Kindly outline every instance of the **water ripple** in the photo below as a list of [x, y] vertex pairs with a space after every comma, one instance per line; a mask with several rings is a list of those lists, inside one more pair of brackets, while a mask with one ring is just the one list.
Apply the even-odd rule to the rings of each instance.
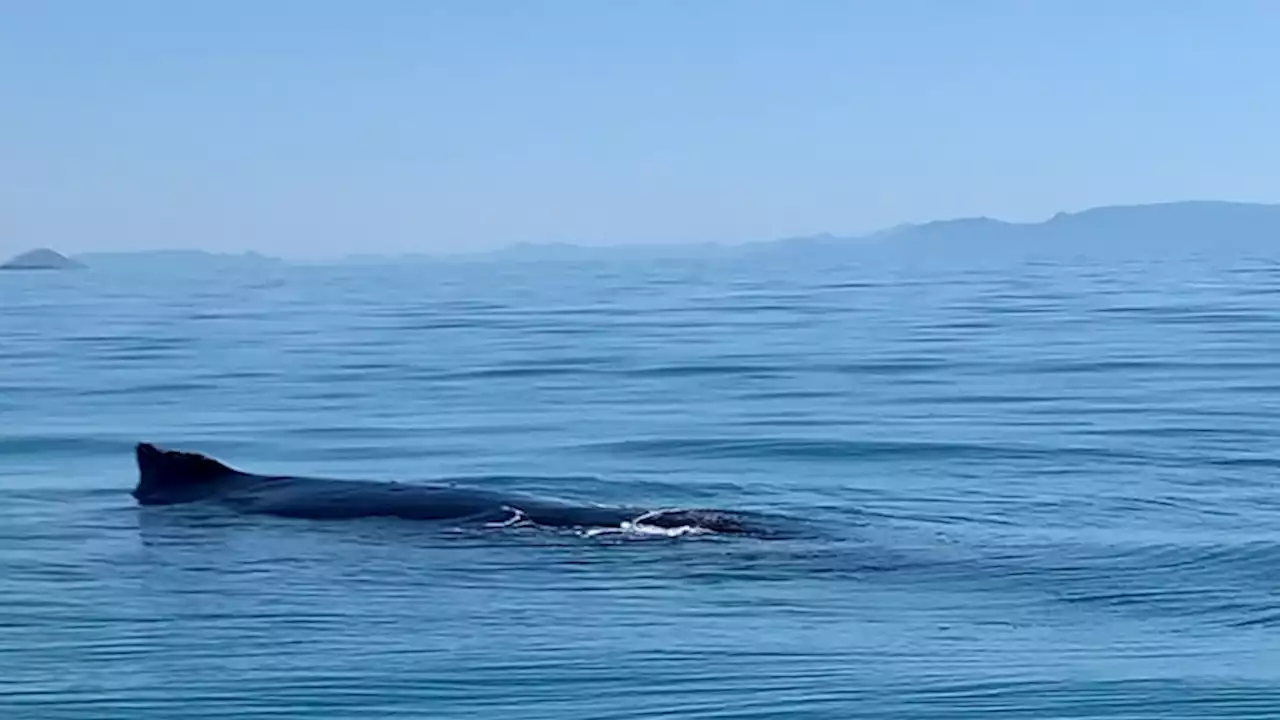
[[[543, 264], [447, 263], [385, 268], [278, 268], [244, 277], [210, 273], [0, 276], [0, 405], [6, 503], [0, 513], [1, 718], [566, 717], [1271, 718], [1280, 666], [1280, 506], [1273, 475], [1280, 462], [1280, 364], [1273, 359], [1280, 306], [1275, 259], [1147, 257], [1120, 260], [908, 257], [883, 249], [846, 263], [769, 253], [732, 259]], [[586, 502], [738, 508], [806, 519], [819, 531], [776, 539], [709, 537], [630, 540], [524, 528], [466, 529], [387, 521], [336, 523], [243, 517], [191, 507], [134, 508], [131, 445], [140, 439], [198, 448], [250, 469], [343, 477], [451, 482]]]

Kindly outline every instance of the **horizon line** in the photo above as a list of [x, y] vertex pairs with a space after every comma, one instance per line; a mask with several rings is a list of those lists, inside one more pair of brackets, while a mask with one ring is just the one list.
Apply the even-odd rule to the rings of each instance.
[[479, 258], [520, 252], [552, 249], [598, 251], [705, 249], [726, 250], [772, 244], [821, 239], [853, 241], [883, 237], [906, 229], [961, 222], [990, 222], [1014, 226], [1033, 226], [1046, 224], [1058, 219], [1103, 210], [1150, 208], [1193, 205], [1280, 207], [1280, 202], [1192, 198], [1187, 199], [1093, 205], [1073, 210], [1060, 210], [1038, 220], [1009, 220], [990, 215], [963, 215], [906, 222], [858, 233], [842, 233], [826, 231], [761, 239], [722, 241], [673, 240], [608, 244], [598, 244], [569, 241], [518, 241], [486, 248], [454, 251], [440, 250], [391, 250], [380, 252], [349, 252], [319, 256], [277, 255], [251, 249], [208, 250], [196, 247], [164, 247], [92, 250], [64, 253], [48, 245], [32, 247], [13, 256], [17, 258], [30, 253], [47, 250], [72, 260], [89, 256], [131, 256], [185, 254], [285, 263], [301, 263], [407, 259], [411, 258], [450, 259]]

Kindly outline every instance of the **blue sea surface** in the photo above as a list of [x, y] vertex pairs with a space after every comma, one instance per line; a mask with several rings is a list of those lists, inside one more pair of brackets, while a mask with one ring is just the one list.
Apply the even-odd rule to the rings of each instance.
[[[919, 257], [907, 252], [812, 254], [761, 251], [706, 258], [563, 262], [446, 261], [405, 266], [269, 266], [236, 274], [211, 270], [0, 273], [0, 719], [469, 718], [1275, 718], [1280, 711], [1280, 259], [1254, 255]], [[822, 531], [787, 537], [588, 535], [523, 527], [482, 529], [377, 519], [332, 522], [198, 513], [181, 506], [138, 509], [132, 499], [135, 442], [204, 452], [253, 472], [467, 484], [582, 502], [755, 510], [807, 519]]]

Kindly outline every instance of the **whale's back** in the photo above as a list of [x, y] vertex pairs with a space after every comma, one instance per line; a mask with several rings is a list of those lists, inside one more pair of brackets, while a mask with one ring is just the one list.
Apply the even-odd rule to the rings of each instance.
[[483, 489], [410, 483], [253, 474], [244, 472], [200, 453], [166, 450], [144, 442], [135, 446], [139, 477], [133, 495], [141, 505], [170, 505], [211, 499], [243, 512], [312, 519], [344, 519], [368, 517], [394, 517], [413, 520], [445, 520], [506, 526], [525, 523], [554, 528], [602, 528], [628, 532], [670, 531], [673, 535], [693, 531], [740, 535], [777, 536], [790, 534], [795, 528], [781, 517], [718, 509], [617, 507], [572, 503], [512, 495]]

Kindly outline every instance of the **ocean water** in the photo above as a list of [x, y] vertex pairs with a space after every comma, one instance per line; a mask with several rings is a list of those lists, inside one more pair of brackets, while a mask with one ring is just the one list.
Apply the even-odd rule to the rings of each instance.
[[[545, 263], [455, 262], [404, 267], [277, 267], [250, 272], [105, 270], [0, 274], [0, 719], [217, 718], [1126, 718], [1275, 718], [1280, 701], [1280, 255], [1209, 252], [1155, 258], [1073, 255], [938, 259], [897, 252]], [[523, 528], [474, 530], [390, 520], [328, 522], [225, 516], [132, 504], [134, 442], [207, 452], [247, 470], [357, 478], [452, 481], [590, 502], [764, 510], [808, 519], [823, 531], [788, 538], [597, 536]]]

